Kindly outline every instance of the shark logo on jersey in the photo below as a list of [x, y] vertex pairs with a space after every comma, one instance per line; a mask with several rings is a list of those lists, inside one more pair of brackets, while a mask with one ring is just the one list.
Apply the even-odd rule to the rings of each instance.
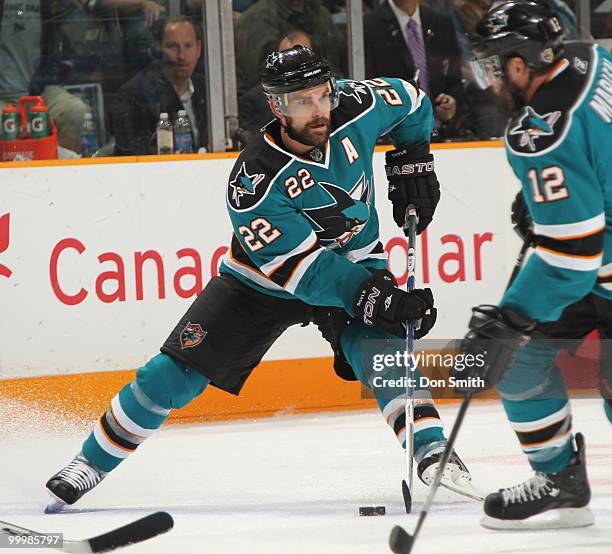
[[254, 196], [256, 192], [256, 187], [264, 178], [266, 174], [255, 174], [249, 175], [246, 168], [246, 164], [244, 162], [233, 180], [229, 184], [232, 189], [232, 201], [235, 203], [236, 207], [240, 207], [240, 200], [245, 195], [249, 195]]
[[543, 115], [538, 114], [531, 106], [527, 106], [517, 123], [514, 127], [509, 130], [509, 135], [518, 135], [519, 146], [523, 148], [527, 146], [532, 152], [536, 150], [536, 146], [535, 141], [539, 138], [545, 136], [552, 136], [554, 133], [554, 126], [562, 113], [559, 111], [550, 112]]
[[370, 184], [363, 173], [349, 192], [336, 185], [329, 183], [319, 182], [320, 187], [328, 193], [332, 200], [330, 204], [316, 208], [304, 209], [305, 215], [311, 220], [315, 232], [321, 244], [326, 247], [332, 249], [342, 247], [355, 235], [361, 231], [369, 219], [372, 190]]
[[369, 97], [368, 91], [366, 85], [358, 82], [352, 81], [346, 81], [343, 88], [339, 88], [339, 94], [345, 96], [354, 98], [358, 102], [356, 103], [362, 104], [363, 100], [364, 99], [360, 96]]

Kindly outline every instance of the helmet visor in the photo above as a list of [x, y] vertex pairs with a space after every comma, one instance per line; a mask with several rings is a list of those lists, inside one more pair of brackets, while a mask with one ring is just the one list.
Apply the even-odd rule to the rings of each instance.
[[332, 78], [325, 83], [308, 89], [300, 90], [282, 94], [268, 94], [268, 98], [273, 102], [276, 109], [283, 115], [291, 117], [305, 117], [328, 112], [336, 108], [339, 103], [339, 95], [335, 80]]
[[475, 59], [470, 62], [470, 67], [472, 71], [475, 82], [483, 90], [493, 86], [495, 89], [495, 87], [503, 77], [504, 73], [502, 60], [498, 54], [483, 58]]

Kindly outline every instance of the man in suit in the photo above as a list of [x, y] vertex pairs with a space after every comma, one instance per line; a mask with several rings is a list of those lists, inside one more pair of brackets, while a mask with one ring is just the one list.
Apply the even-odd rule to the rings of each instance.
[[112, 128], [116, 142], [116, 155], [137, 155], [157, 153], [156, 128], [160, 113], [166, 112], [173, 120], [179, 110], [186, 110], [192, 125], [194, 150], [207, 145], [207, 115], [205, 78], [194, 72], [203, 47], [195, 25], [183, 15], [167, 19], [159, 28], [159, 41], [161, 49], [161, 61], [153, 64], [141, 71], [119, 89], [112, 114]]
[[420, 88], [428, 95], [434, 105], [435, 125], [438, 129], [443, 124], [451, 124], [461, 111], [464, 101], [463, 88], [461, 80], [461, 54], [450, 17], [419, 4], [419, 0], [388, 0], [375, 10], [364, 16], [364, 31], [366, 71], [367, 79], [382, 76], [410, 79], [417, 77]]

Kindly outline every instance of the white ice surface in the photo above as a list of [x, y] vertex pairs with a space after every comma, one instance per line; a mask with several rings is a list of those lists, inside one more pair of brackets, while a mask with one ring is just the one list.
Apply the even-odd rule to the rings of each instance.
[[[427, 489], [419, 483], [413, 515], [405, 515], [402, 501], [403, 455], [393, 435], [377, 412], [358, 412], [186, 426], [170, 425], [146, 441], [133, 456], [66, 514], [44, 516], [41, 511], [47, 499], [43, 483], [78, 451], [85, 432], [38, 413], [7, 405], [0, 407], [0, 519], [38, 530], [64, 533], [66, 538], [86, 538], [157, 510], [166, 510], [174, 516], [175, 528], [168, 534], [125, 550], [132, 553], [199, 554], [388, 553], [387, 539], [392, 526], [400, 523], [411, 533]], [[513, 533], [488, 531], [479, 526], [480, 504], [440, 490], [413, 553], [512, 553], [612, 553], [612, 433], [599, 400], [574, 400], [574, 427], [586, 435], [588, 469], [593, 493], [592, 506], [597, 525], [586, 529]], [[528, 477], [530, 471], [498, 403], [473, 405], [458, 439], [458, 451], [471, 470], [475, 484], [485, 492], [516, 483]], [[358, 517], [359, 505], [386, 505], [387, 515], [383, 517]], [[449, 429], [458, 406], [439, 407]], [[22, 549], [10, 551], [40, 553], [44, 550]]]

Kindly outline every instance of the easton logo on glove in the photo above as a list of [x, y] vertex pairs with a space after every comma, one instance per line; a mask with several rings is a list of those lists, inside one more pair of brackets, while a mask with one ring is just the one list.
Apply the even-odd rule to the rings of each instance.
[[385, 167], [387, 177], [402, 175], [408, 175], [419, 174], [423, 175], [434, 171], [434, 161], [432, 156], [432, 159], [427, 161], [400, 165], [389, 165]]

